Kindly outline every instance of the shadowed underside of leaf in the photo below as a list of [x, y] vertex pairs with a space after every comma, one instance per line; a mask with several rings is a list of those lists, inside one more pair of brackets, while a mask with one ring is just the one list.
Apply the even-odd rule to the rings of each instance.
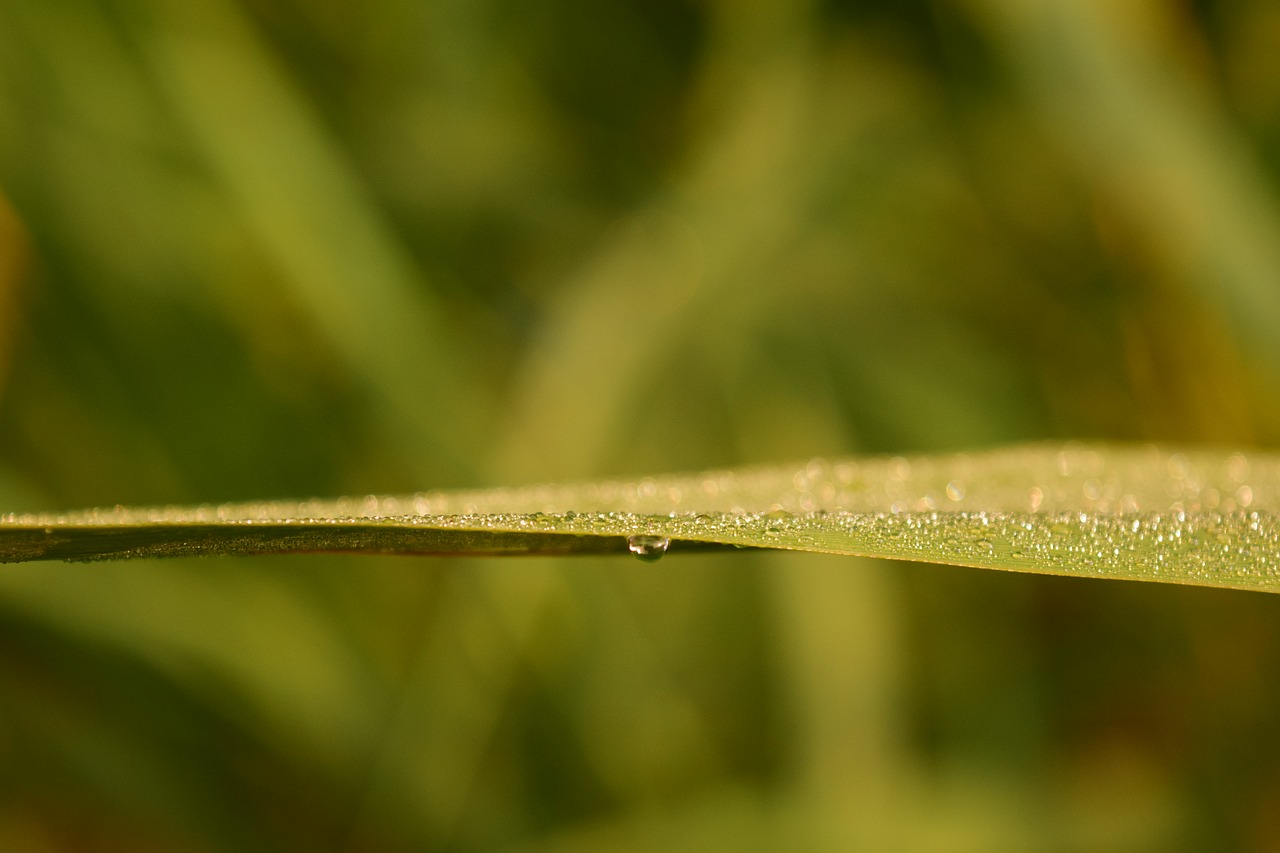
[[846, 459], [595, 483], [462, 492], [212, 506], [98, 509], [57, 515], [7, 515], [0, 519], [0, 561], [46, 559], [84, 560], [150, 556], [350, 551], [378, 553], [505, 555], [514, 554], [625, 553], [641, 537], [672, 541], [674, 550], [726, 547], [761, 547], [925, 561], [1030, 572], [1173, 582], [1262, 590], [1280, 590], [1277, 550], [1280, 539], [1280, 459], [1278, 455], [1075, 445], [1038, 445], [935, 457]]

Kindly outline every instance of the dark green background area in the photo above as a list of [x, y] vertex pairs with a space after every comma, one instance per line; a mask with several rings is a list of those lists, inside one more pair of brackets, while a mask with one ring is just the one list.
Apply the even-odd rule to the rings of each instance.
[[[7, 0], [0, 16], [0, 510], [378, 493], [653, 473], [844, 454], [932, 452], [1038, 439], [1169, 441], [1276, 448], [1280, 430], [1280, 10], [1264, 0], [1116, 3], [1099, 0], [771, 3], [205, 0]], [[1066, 850], [1277, 849], [1280, 604], [1273, 596], [761, 552], [672, 556], [656, 565], [598, 557], [471, 560], [326, 556], [7, 566], [0, 570], [0, 849], [42, 851], [878, 849]]]

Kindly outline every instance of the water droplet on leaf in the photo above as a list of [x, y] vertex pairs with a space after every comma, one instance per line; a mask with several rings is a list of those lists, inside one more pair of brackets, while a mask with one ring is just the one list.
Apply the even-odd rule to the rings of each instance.
[[628, 538], [628, 549], [642, 561], [653, 562], [659, 560], [666, 552], [670, 544], [670, 538], [651, 535], [633, 535]]

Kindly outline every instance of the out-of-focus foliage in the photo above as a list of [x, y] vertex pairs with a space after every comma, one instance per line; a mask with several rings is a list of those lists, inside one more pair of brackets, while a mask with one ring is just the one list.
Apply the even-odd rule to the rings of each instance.
[[[940, 0], [927, 2], [529, 4], [414, 0], [9, 0], [0, 6], [0, 491], [6, 511], [376, 492], [611, 475], [841, 454], [940, 450], [1035, 438], [1153, 439], [1273, 447], [1280, 443], [1280, 15], [1269, 1]], [[1029, 849], [1276, 848], [1280, 603], [1270, 596], [1026, 577], [828, 557], [739, 553], [642, 564], [598, 559], [440, 562], [336, 557], [4, 568], [0, 588], [0, 848], [32, 850], [516, 849]]]

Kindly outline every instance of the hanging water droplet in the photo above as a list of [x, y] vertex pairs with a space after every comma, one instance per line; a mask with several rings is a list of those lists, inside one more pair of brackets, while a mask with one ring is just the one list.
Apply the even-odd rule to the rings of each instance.
[[628, 538], [628, 548], [630, 552], [636, 555], [638, 559], [647, 562], [653, 562], [659, 560], [666, 552], [670, 544], [670, 538], [651, 535], [633, 535]]

